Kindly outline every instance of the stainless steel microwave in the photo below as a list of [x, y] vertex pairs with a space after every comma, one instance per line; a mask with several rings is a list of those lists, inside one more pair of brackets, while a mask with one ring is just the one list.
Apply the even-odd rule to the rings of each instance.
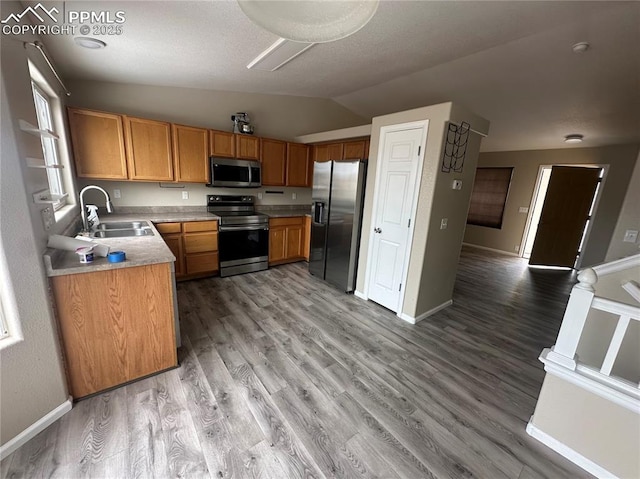
[[257, 161], [214, 157], [210, 157], [210, 183], [206, 186], [213, 187], [255, 188], [261, 186], [261, 163]]

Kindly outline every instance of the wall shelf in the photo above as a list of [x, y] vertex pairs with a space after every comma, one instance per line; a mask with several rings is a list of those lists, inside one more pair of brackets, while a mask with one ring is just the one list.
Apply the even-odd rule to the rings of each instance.
[[20, 119], [19, 124], [21, 130], [34, 135], [44, 138], [59, 139], [58, 135], [54, 134], [51, 130], [43, 130], [36, 127], [24, 120]]
[[68, 194], [59, 195], [55, 195], [51, 194], [49, 190], [43, 190], [33, 194], [34, 203], [39, 204], [51, 204], [56, 203], [61, 200], [67, 197]]
[[25, 158], [27, 165], [27, 167], [31, 168], [54, 169], [62, 169], [65, 167], [62, 165], [46, 165], [45, 160], [40, 158], [27, 157]]

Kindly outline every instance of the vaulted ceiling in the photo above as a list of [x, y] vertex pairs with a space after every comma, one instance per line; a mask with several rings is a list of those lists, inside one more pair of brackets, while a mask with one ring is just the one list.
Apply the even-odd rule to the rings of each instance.
[[[95, 51], [79, 48], [68, 35], [50, 35], [42, 39], [65, 78], [330, 98], [366, 118], [449, 100], [457, 101], [491, 121], [491, 134], [483, 143], [484, 151], [556, 148], [565, 147], [562, 137], [573, 132], [585, 135], [584, 146], [640, 142], [640, 2], [441, 1], [382, 1], [371, 23], [351, 37], [333, 43], [318, 44], [276, 72], [247, 70], [245, 65], [279, 37], [261, 29], [244, 16], [235, 0], [223, 1], [143, 1], [41, 2], [61, 10], [125, 11], [126, 18], [121, 35], [93, 35], [109, 43], [107, 48]], [[573, 53], [571, 46], [579, 41], [589, 41], [592, 47], [583, 54]]]

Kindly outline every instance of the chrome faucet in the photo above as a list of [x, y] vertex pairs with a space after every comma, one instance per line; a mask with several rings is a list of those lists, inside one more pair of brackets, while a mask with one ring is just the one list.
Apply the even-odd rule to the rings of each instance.
[[88, 190], [92, 189], [96, 189], [100, 191], [105, 195], [106, 201], [106, 208], [108, 213], [113, 213], [113, 205], [107, 191], [100, 187], [95, 185], [88, 185], [81, 190], [79, 195], [81, 210], [81, 215], [83, 227], [83, 232], [90, 232], [86, 208], [84, 202], [84, 193]]

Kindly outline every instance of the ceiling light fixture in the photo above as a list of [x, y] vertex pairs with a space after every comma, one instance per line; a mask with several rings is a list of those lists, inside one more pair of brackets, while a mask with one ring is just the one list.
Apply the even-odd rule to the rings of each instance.
[[237, 0], [240, 7], [247, 17], [256, 24], [268, 31], [288, 40], [309, 43], [324, 43], [343, 39], [357, 32], [369, 22], [378, 8], [379, 0], [345, 0], [337, 1], [319, 0], [299, 1], [277, 0], [272, 1], [254, 0]]
[[590, 47], [590, 44], [587, 42], [578, 42], [572, 46], [572, 49], [574, 53], [583, 53], [587, 51]]
[[583, 140], [583, 135], [579, 134], [571, 134], [565, 136], [565, 143], [575, 144], [576, 143], [581, 143]]
[[74, 42], [78, 45], [85, 48], [90, 49], [101, 49], [107, 46], [106, 42], [98, 39], [87, 37], [74, 37]]

